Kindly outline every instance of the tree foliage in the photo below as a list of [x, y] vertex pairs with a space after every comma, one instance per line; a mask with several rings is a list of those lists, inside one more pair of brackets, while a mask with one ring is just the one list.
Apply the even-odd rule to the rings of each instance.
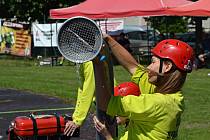
[[[168, 33], [169, 31], [172, 32], [176, 33], [181, 32], [186, 32], [188, 29], [187, 25], [191, 24], [194, 25], [195, 23], [194, 18], [189, 17], [185, 17], [179, 16], [181, 17], [175, 16], [161, 16], [157, 17], [151, 17], [147, 18], [147, 21], [149, 21], [150, 25], [156, 29], [157, 29], [162, 33]], [[190, 0], [188, 1], [192, 1], [195, 2], [199, 0]]]
[[61, 8], [71, 6], [79, 3], [85, 0], [0, 0], [0, 18], [7, 18], [7, 19], [16, 17], [18, 20], [19, 21], [31, 22], [36, 20], [40, 22], [41, 23], [47, 22], [50, 20], [49, 17], [49, 11], [50, 9]]
[[168, 16], [164, 16], [160, 17], [151, 17], [147, 19], [152, 27], [159, 30], [162, 33], [168, 33], [169, 31], [172, 32], [176, 33], [181, 32], [186, 32], [188, 28], [187, 27], [189, 19], [189, 18], [184, 17]]

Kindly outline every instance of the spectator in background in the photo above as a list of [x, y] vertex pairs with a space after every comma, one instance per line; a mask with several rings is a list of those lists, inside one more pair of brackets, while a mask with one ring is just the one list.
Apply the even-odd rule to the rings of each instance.
[[120, 32], [120, 36], [118, 40], [116, 41], [121, 45], [130, 53], [132, 52], [132, 51], [130, 47], [130, 42], [126, 35], [124, 35], [126, 34], [122, 32], [121, 34]]
[[205, 33], [204, 32], [204, 37], [202, 38], [204, 38], [201, 44], [201, 50], [202, 48], [201, 54], [198, 55], [198, 58], [201, 64], [202, 65], [208, 67], [206, 68], [210, 68], [210, 38], [209, 34]]

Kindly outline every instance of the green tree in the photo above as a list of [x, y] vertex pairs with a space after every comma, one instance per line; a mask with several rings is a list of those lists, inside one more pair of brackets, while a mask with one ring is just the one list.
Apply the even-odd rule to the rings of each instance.
[[161, 17], [149, 17], [147, 20], [151, 26], [152, 27], [159, 30], [162, 33], [174, 32], [175, 33], [182, 32], [186, 32], [188, 28], [187, 27], [189, 19], [190, 18], [185, 17], [169, 16], [163, 16]]
[[[149, 17], [147, 20], [151, 26], [155, 28], [156, 29], [157, 29], [162, 33], [175, 32], [173, 33], [184, 32], [188, 31], [187, 25], [190, 24], [194, 25], [195, 23], [194, 18], [189, 17], [177, 16], [161, 16], [157, 17]], [[199, 0], [189, 0], [195, 2]]]
[[11, 18], [15, 17], [19, 20], [17, 21], [27, 21], [32, 22], [36, 20], [40, 22], [41, 23], [48, 22], [49, 20], [49, 10], [51, 9], [67, 7], [77, 4], [83, 1], [85, 0], [82, 0], [40, 0], [35, 0], [37, 1], [29, 0], [1, 0], [0, 3], [0, 18]]

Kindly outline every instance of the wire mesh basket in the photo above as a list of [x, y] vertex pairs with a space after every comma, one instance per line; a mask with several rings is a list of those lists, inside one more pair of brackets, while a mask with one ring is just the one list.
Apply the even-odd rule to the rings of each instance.
[[60, 28], [57, 36], [57, 40], [58, 48], [62, 55], [68, 60], [75, 63], [83, 63], [89, 61], [93, 59], [97, 56], [100, 51], [103, 41], [103, 39], [102, 34], [100, 29], [94, 21], [85, 17], [73, 17], [64, 22], [64, 23]]

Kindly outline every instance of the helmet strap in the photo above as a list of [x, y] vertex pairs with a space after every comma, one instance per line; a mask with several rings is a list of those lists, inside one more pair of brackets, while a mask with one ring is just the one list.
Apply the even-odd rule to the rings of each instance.
[[163, 67], [163, 59], [161, 57], [160, 60], [159, 73], [157, 75], [157, 82], [158, 84], [161, 80], [161, 78], [163, 75], [162, 71]]
[[159, 69], [159, 73], [162, 73], [163, 65], [163, 60], [164, 59], [160, 58], [160, 64]]

